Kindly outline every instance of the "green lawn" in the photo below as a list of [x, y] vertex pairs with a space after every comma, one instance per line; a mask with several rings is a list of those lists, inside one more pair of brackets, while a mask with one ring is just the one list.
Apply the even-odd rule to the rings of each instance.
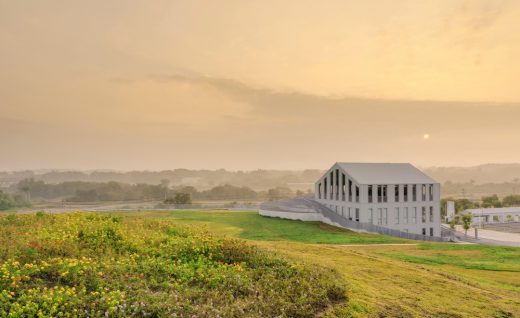
[[418, 246], [417, 250], [404, 252], [383, 252], [379, 254], [407, 262], [413, 263], [433, 265], [450, 265], [462, 268], [495, 271], [518, 272], [520, 276], [520, 248], [510, 247], [492, 246], [457, 244], [429, 244], [425, 243]]
[[[198, 225], [203, 224], [208, 230], [221, 235], [228, 235], [256, 241], [256, 244], [285, 255], [337, 270], [349, 286], [349, 304], [344, 317], [448, 317], [454, 318], [469, 317], [520, 317], [520, 248], [444, 243], [426, 243], [399, 239], [381, 235], [361, 234], [336, 228], [318, 223], [294, 221], [262, 217], [253, 212], [206, 211], [175, 211], [162, 214], [167, 218], [171, 217], [183, 223]], [[416, 243], [416, 245], [379, 245], [375, 243]]]
[[194, 224], [202, 224], [206, 226], [208, 230], [221, 235], [230, 235], [250, 240], [271, 241], [278, 241], [283, 240], [307, 243], [334, 244], [377, 244], [400, 243], [411, 243], [411, 241], [382, 235], [359, 233], [330, 226], [317, 222], [307, 222], [265, 217], [261, 216], [255, 212], [206, 211], [174, 211], [170, 213], [170, 216], [177, 220], [187, 223]]

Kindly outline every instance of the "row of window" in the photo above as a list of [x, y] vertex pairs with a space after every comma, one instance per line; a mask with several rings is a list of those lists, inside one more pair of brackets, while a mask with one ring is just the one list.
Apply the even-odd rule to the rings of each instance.
[[[397, 224], [417, 224], [417, 207], [411, 207], [411, 213], [409, 216], [409, 208], [405, 207], [401, 209], [396, 207], [394, 211], [394, 223]], [[360, 208], [342, 207], [330, 205], [331, 210], [334, 207], [336, 213], [337, 213], [351, 221], [354, 220], [358, 222], [360, 221]], [[376, 217], [377, 225], [388, 225], [388, 208], [380, 208], [376, 209], [376, 215], [374, 215], [374, 209], [370, 208], [368, 210], [369, 223], [374, 224], [374, 217]], [[421, 207], [421, 223], [426, 223], [428, 219], [430, 223], [434, 222], [434, 211], [432, 206], [428, 207]], [[430, 227], [429, 235], [434, 236], [432, 227]], [[426, 235], [426, 228], [422, 228], [422, 235]], [[403, 231], [408, 232], [408, 229]]]
[[[334, 208], [336, 213], [339, 214], [345, 218], [346, 218], [352, 221], [353, 220], [359, 222], [360, 218], [360, 212], [359, 208], [349, 208], [351, 207], [346, 208], [342, 206], [340, 211], [337, 209], [340, 207], [336, 206]], [[330, 205], [330, 208], [333, 209], [333, 205]]]
[[[318, 198], [322, 199], [338, 200], [352, 202], [352, 201], [359, 202], [360, 200], [360, 189], [358, 185], [353, 184], [352, 180], [348, 179], [344, 173], [340, 174], [337, 168], [334, 175], [334, 171], [331, 171], [329, 176], [326, 176], [323, 180], [323, 182], [318, 184]], [[401, 198], [400, 192], [402, 188], [403, 193], [402, 198], [403, 202], [417, 202], [417, 184], [411, 185], [393, 185], [394, 189], [394, 202], [400, 202]], [[384, 203], [388, 202], [388, 185], [368, 185], [368, 203], [374, 203], [375, 199], [377, 199], [377, 203]], [[433, 184], [422, 184], [420, 193], [422, 201], [433, 201]]]
[[360, 202], [360, 189], [358, 185], [353, 184], [352, 180], [348, 179], [344, 173], [341, 173], [341, 181], [340, 176], [339, 169], [335, 169], [335, 174], [336, 178], [334, 178], [334, 172], [332, 171], [330, 172], [330, 176], [323, 178], [323, 187], [321, 182], [318, 185], [318, 198], [322, 200], [322, 192], [323, 194], [323, 199], [340, 200], [340, 185], [341, 187], [341, 200], [351, 202]]
[[[374, 200], [374, 196], [377, 196], [377, 203], [388, 202], [388, 185], [368, 185], [368, 202], [373, 204]], [[417, 184], [411, 185], [402, 185], [403, 193], [403, 202], [409, 202], [407, 201], [416, 202], [417, 200]], [[421, 197], [422, 201], [433, 201], [433, 184], [421, 184]], [[393, 185], [394, 189], [394, 202], [400, 202], [400, 193], [401, 185]], [[411, 197], [409, 196], [409, 192], [411, 192]]]
[[[431, 226], [429, 229], [429, 234], [430, 236], [434, 236], [434, 230]], [[422, 228], [422, 235], [426, 236], [426, 228]]]
[[[396, 207], [394, 210], [394, 224], [418, 224], [417, 215], [417, 207], [410, 208], [406, 207], [402, 208]], [[378, 225], [388, 225], [388, 208], [380, 208], [376, 209], [368, 208], [368, 222], [372, 224], [376, 221]], [[359, 221], [359, 208], [350, 208], [334, 206], [335, 212], [348, 219]], [[428, 207], [421, 207], [421, 223], [434, 222], [434, 210], [432, 206]], [[332, 210], [333, 205], [330, 205]]]

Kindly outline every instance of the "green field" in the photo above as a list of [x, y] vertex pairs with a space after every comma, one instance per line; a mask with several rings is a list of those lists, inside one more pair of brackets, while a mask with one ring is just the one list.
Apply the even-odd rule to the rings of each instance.
[[[23, 281], [28, 299], [36, 303], [40, 299], [33, 284], [56, 285], [57, 276], [64, 274], [69, 283], [88, 288], [99, 288], [119, 304], [145, 298], [159, 317], [167, 316], [161, 304], [169, 303], [170, 310], [174, 306], [169, 295], [176, 294], [181, 306], [175, 308], [184, 314], [194, 313], [196, 317], [212, 317], [209, 308], [223, 317], [410, 317], [520, 317], [520, 248], [439, 243], [425, 243], [372, 234], [361, 234], [321, 224], [262, 217], [253, 212], [211, 211], [173, 211], [169, 212], [133, 212], [101, 213], [101, 219], [75, 215], [0, 217], [0, 259], [12, 274], [20, 264], [13, 266], [13, 259], [38, 263], [40, 255], [27, 246], [33, 244], [36, 238], [47, 243], [51, 257], [45, 262], [57, 267], [29, 273], [31, 280]], [[82, 303], [81, 297], [70, 308], [92, 304], [98, 306], [95, 313], [116, 312], [120, 307], [103, 307], [102, 299], [90, 294]], [[92, 272], [94, 284], [77, 275], [76, 260], [86, 255], [93, 261], [81, 265]], [[251, 254], [236, 238], [261, 249]], [[65, 265], [54, 264], [58, 258], [67, 260]], [[10, 289], [13, 280], [8, 279], [3, 282]], [[53, 292], [46, 297], [62, 299]], [[174, 267], [169, 265], [169, 260], [177, 260]], [[66, 242], [56, 250], [56, 242]], [[221, 242], [234, 242], [229, 246]]]
[[175, 219], [188, 224], [202, 224], [219, 235], [227, 235], [255, 241], [257, 245], [291, 257], [335, 269], [349, 286], [349, 304], [343, 314], [347, 317], [520, 317], [520, 248], [407, 241], [379, 235], [363, 234], [341, 230], [321, 224], [262, 217], [254, 213], [212, 211], [206, 212], [176, 211], [160, 216]]
[[212, 232], [223, 235], [230, 235], [249, 240], [272, 241], [295, 241], [305, 243], [350, 244], [375, 244], [408, 243], [412, 242], [406, 240], [388, 236], [368, 234], [355, 234], [354, 232], [337, 228], [318, 222], [305, 222], [263, 217], [255, 212], [204, 211], [197, 212], [189, 211], [175, 211], [168, 214], [172, 217], [184, 223], [203, 225], [207, 227]]

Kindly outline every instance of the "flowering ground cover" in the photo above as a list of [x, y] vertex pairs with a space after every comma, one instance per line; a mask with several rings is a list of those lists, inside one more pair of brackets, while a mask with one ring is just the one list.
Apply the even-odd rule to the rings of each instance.
[[39, 213], [30, 215], [0, 215], [0, 317], [309, 317], [334, 317], [347, 306], [345, 285], [334, 270], [287, 259], [236, 239], [215, 237], [199, 227], [182, 225], [171, 219], [127, 218], [116, 216], [88, 213], [71, 213], [56, 215]]

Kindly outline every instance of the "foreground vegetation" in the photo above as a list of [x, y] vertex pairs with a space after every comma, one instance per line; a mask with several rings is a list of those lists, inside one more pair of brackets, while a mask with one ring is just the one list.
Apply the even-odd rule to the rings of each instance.
[[132, 317], [314, 317], [320, 315], [333, 318], [344, 309], [346, 302], [345, 286], [334, 271], [296, 261], [290, 261], [234, 238], [217, 238], [196, 227], [179, 226], [175, 221], [157, 217], [152, 214], [132, 215], [125, 217], [84, 213], [53, 215], [39, 213], [32, 215], [9, 215], [0, 217], [0, 317]]
[[407, 241], [385, 236], [357, 233], [319, 224], [260, 217], [250, 212], [212, 211], [174, 211], [170, 212], [124, 212], [110, 214], [84, 214], [4, 216], [0, 218], [0, 315], [18, 317], [39, 316], [94, 316], [263, 317], [428, 317], [461, 318], [486, 317], [503, 318], [520, 317], [520, 248]]

